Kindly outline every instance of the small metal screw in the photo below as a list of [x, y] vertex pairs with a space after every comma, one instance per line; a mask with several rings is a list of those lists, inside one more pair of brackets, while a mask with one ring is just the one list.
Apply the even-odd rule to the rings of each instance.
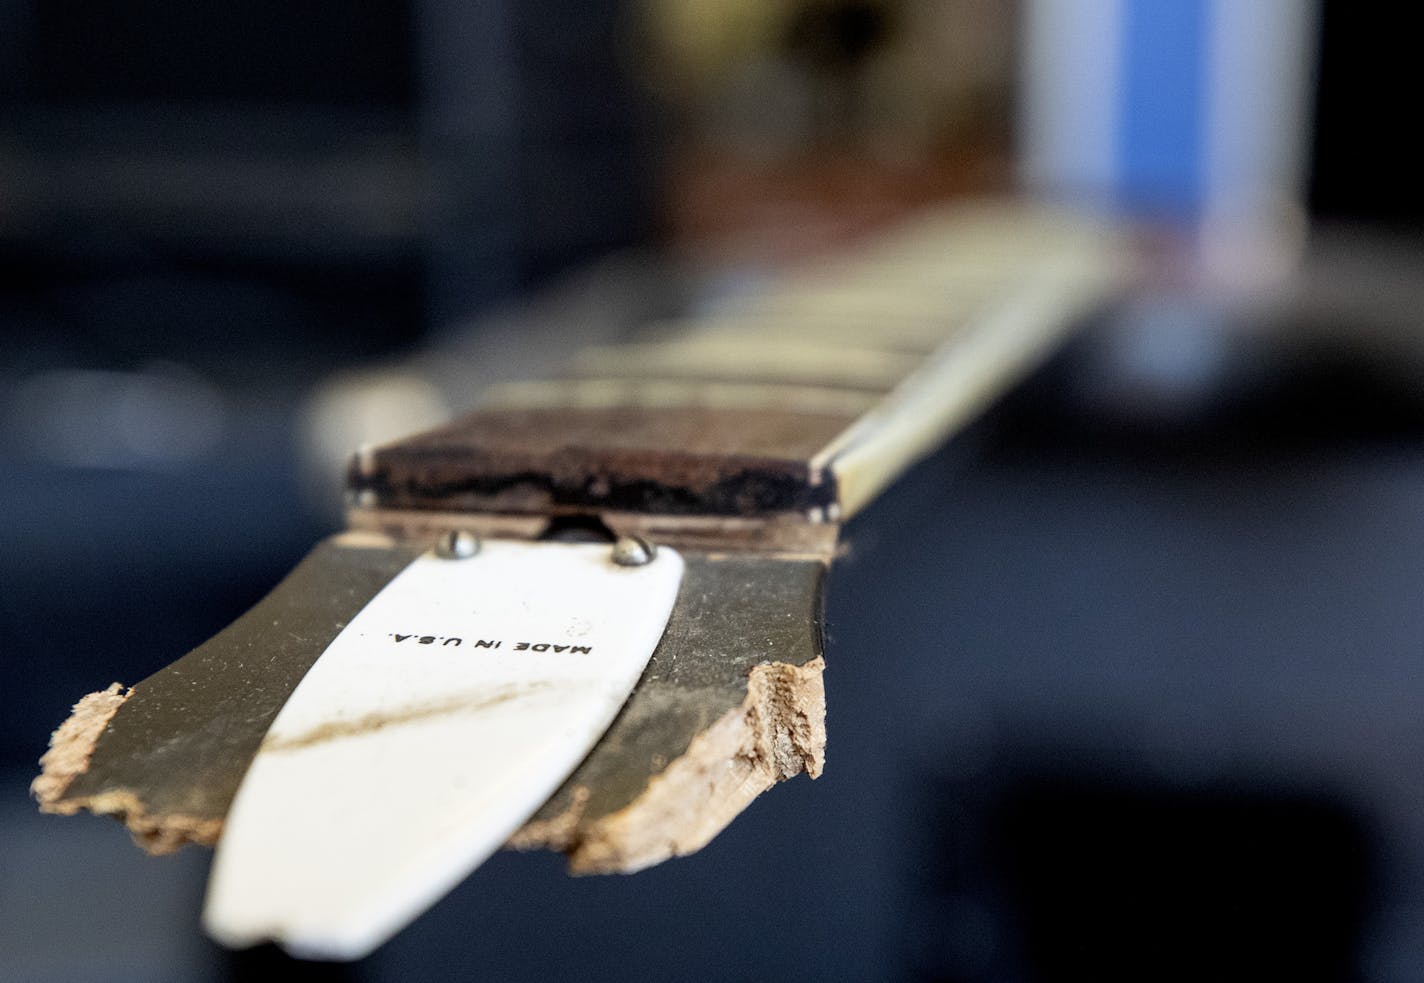
[[616, 565], [631, 567], [646, 565], [656, 557], [656, 546], [649, 541], [637, 536], [620, 536], [614, 544], [612, 551], [612, 560]]
[[445, 559], [467, 559], [474, 556], [480, 551], [481, 545], [480, 540], [470, 532], [463, 530], [451, 530], [442, 534], [437, 541], [435, 547], [436, 554]]

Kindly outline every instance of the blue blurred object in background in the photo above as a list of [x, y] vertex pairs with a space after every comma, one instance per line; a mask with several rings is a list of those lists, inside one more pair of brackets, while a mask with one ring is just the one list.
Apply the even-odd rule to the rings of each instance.
[[1021, 171], [1028, 188], [1089, 201], [1191, 229], [1210, 223], [1260, 244], [1275, 223], [1299, 223], [1305, 205], [1310, 116], [1319, 12], [1317, 0], [1266, 0], [1248, 5], [1219, 0], [1081, 0], [1069, 3], [1033, 0], [1026, 4], [1019, 129]]

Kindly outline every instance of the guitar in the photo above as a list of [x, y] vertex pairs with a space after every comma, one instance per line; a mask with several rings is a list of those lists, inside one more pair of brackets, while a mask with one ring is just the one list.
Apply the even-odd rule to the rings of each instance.
[[1080, 215], [1021, 202], [952, 204], [789, 276], [768, 289], [702, 317], [659, 327], [650, 341], [583, 351], [561, 379], [495, 385], [473, 413], [423, 434], [355, 453], [348, 472], [349, 530], [322, 543], [264, 600], [222, 633], [149, 679], [85, 696], [54, 736], [32, 790], [45, 812], [114, 814], [155, 854], [192, 842], [218, 846], [204, 920], [213, 936], [233, 946], [275, 939], [295, 954], [348, 960], [372, 951], [504, 844], [563, 850], [574, 872], [630, 872], [702, 847], [765, 789], [797, 774], [822, 772], [826, 734], [820, 629], [821, 589], [845, 522], [1045, 356], [1074, 324], [1121, 290], [1131, 275], [1130, 248], [1118, 228]]

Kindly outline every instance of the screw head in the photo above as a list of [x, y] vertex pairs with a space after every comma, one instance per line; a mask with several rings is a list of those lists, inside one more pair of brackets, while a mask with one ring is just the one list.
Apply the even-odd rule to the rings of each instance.
[[656, 555], [656, 546], [649, 541], [637, 536], [620, 536], [614, 544], [612, 551], [612, 559], [615, 564], [622, 566], [633, 567], [645, 565], [653, 560]]
[[451, 530], [441, 534], [435, 545], [435, 553], [443, 559], [466, 559], [472, 557], [478, 553], [481, 545], [479, 539], [470, 532], [463, 530]]

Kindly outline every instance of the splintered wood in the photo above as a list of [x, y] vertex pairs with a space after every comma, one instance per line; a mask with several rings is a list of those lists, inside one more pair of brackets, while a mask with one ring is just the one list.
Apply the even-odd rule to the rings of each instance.
[[45, 812], [72, 814], [81, 807], [64, 802], [64, 796], [74, 779], [87, 771], [96, 743], [111, 719], [130, 694], [121, 683], [114, 682], [108, 689], [83, 696], [73, 707], [71, 715], [51, 736], [48, 750], [40, 759], [42, 773], [31, 783], [31, 792]]
[[766, 788], [803, 772], [814, 778], [822, 772], [826, 735], [820, 619], [822, 563], [739, 557], [689, 561], [679, 606], [650, 665], [628, 705], [589, 758], [510, 844], [519, 848], [548, 847], [567, 852], [574, 873], [629, 872], [701, 848]]
[[[601, 742], [541, 811], [509, 842], [512, 847], [563, 850], [576, 873], [629, 872], [702, 847], [767, 787], [798, 774], [820, 775], [825, 741], [820, 615], [823, 560], [689, 552], [678, 607], [635, 691]], [[211, 662], [232, 663], [233, 645], [246, 650], [246, 636], [238, 625], [124, 694], [119, 684], [84, 698], [56, 733], [33, 790], [45, 811], [70, 815], [84, 809], [122, 819], [140, 847], [164, 854], [186, 843], [215, 844], [244, 770], [266, 735], [267, 725], [300, 679], [300, 672], [269, 673], [263, 685], [240, 685], [206, 671]], [[381, 548], [375, 539], [328, 542], [255, 610], [258, 623], [299, 626], [304, 634], [334, 630], [379, 587], [371, 573], [409, 562], [410, 548]], [[306, 607], [297, 615], [286, 591], [307, 589], [333, 566], [345, 571], [345, 587], [319, 617]], [[181, 701], [218, 716], [218, 726], [198, 727], [174, 705]], [[193, 690], [194, 679], [222, 688], [219, 694]], [[293, 650], [275, 654], [287, 662], [303, 658]], [[353, 564], [345, 554], [360, 551]]]
[[195, 817], [172, 813], [152, 814], [139, 793], [129, 789], [109, 789], [89, 794], [70, 796], [69, 791], [75, 780], [87, 773], [95, 747], [114, 716], [133, 693], [115, 682], [106, 690], [85, 695], [75, 706], [71, 715], [51, 737], [50, 748], [40, 760], [42, 772], [32, 783], [31, 792], [43, 812], [70, 816], [82, 810], [118, 818], [130, 831], [136, 844], [153, 854], [168, 854], [189, 842], [214, 843], [221, 828], [221, 818]]
[[531, 822], [511, 845], [518, 847], [545, 846], [568, 853], [571, 872], [581, 874], [631, 872], [701, 849], [758, 796], [777, 783], [803, 773], [814, 779], [822, 773], [825, 746], [823, 660], [818, 658], [803, 666], [767, 665], [754, 668], [749, 676], [746, 702], [697, 736], [684, 754], [651, 780], [643, 793], [622, 810], [600, 817], [588, 817], [582, 809], [588, 798], [585, 789], [574, 789], [580, 807], [563, 816]]

